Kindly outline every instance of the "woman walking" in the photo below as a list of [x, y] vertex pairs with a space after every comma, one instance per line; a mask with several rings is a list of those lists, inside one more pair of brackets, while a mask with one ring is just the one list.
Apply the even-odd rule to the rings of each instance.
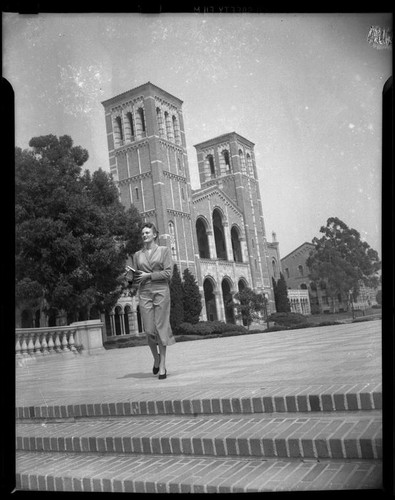
[[169, 285], [172, 273], [173, 265], [169, 248], [164, 246], [158, 246], [155, 241], [159, 235], [153, 223], [145, 223], [142, 227], [142, 237], [144, 245], [142, 249], [134, 254], [132, 266], [134, 273], [133, 281], [139, 285], [139, 306], [144, 330], [147, 336], [147, 340], [154, 359], [153, 372], [161, 380], [166, 378], [167, 374], [166, 365], [166, 347], [175, 343], [170, 323], [170, 290]]

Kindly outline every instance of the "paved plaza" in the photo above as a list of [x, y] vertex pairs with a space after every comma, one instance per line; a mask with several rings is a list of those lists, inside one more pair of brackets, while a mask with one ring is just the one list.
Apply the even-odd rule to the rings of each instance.
[[94, 355], [55, 355], [37, 360], [17, 360], [16, 394], [17, 426], [17, 489], [26, 490], [179, 493], [380, 489], [382, 484], [381, 320], [368, 322], [175, 343], [168, 350], [168, 379], [160, 380], [152, 374], [152, 358], [148, 346], [107, 350]]
[[222, 394], [257, 394], [265, 391], [292, 388], [292, 390], [315, 387], [318, 392], [342, 387], [342, 391], [346, 389], [381, 386], [381, 321], [349, 324], [221, 338], [181, 342], [167, 348], [167, 362], [168, 378], [160, 381], [152, 373], [152, 357], [148, 347], [144, 346], [120, 349], [104, 350], [101, 354], [90, 356], [78, 356], [63, 359], [59, 356], [46, 360], [18, 362], [16, 384], [16, 406], [23, 406], [129, 400], [141, 398], [154, 399], [188, 398], [199, 393], [206, 396]]

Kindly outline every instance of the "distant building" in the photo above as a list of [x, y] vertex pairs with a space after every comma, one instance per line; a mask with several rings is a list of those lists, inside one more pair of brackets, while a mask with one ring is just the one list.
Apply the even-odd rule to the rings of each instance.
[[[288, 288], [293, 290], [288, 290], [288, 298], [296, 298], [296, 294], [292, 294], [295, 289], [307, 291], [309, 296], [311, 313], [329, 313], [333, 311], [338, 312], [348, 311], [350, 308], [349, 296], [345, 297], [340, 294], [336, 297], [332, 305], [332, 299], [327, 296], [325, 282], [314, 283], [309, 280], [309, 271], [306, 262], [311, 252], [316, 248], [312, 243], [305, 242], [280, 260], [286, 282]], [[376, 296], [378, 289], [370, 289], [361, 283], [359, 295], [353, 305], [354, 309], [364, 309], [377, 304]]]
[[[267, 241], [253, 143], [235, 132], [227, 133], [195, 145], [201, 189], [191, 190], [182, 105], [183, 101], [149, 82], [145, 84], [104, 101], [110, 168], [119, 190], [121, 202], [127, 207], [135, 205], [145, 221], [154, 222], [160, 234], [159, 244], [168, 246], [181, 274], [187, 267], [196, 278], [202, 298], [202, 319], [237, 322], [233, 308], [228, 306], [230, 299], [243, 288], [248, 287], [267, 296], [270, 313], [275, 311], [271, 277], [279, 278], [281, 267], [279, 246], [274, 233], [272, 242]], [[106, 318], [107, 336], [141, 332], [137, 298], [124, 296]]]

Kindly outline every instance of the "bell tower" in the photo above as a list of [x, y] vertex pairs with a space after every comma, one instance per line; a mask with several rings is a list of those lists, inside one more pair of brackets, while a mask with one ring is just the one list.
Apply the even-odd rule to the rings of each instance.
[[169, 246], [174, 262], [178, 264], [181, 273], [187, 266], [196, 277], [197, 273], [195, 262], [196, 234], [194, 223], [191, 186], [182, 111], [182, 101], [149, 82], [102, 102], [104, 106], [109, 154], [110, 170], [118, 187], [121, 201], [127, 209], [132, 203], [139, 211], [144, 221], [155, 223], [160, 235], [159, 244]]
[[195, 145], [197, 156], [200, 181], [203, 190], [215, 185], [231, 199], [244, 215], [244, 231], [249, 264], [250, 264], [252, 285], [255, 290], [271, 294], [272, 287], [268, 265], [268, 252], [264, 220], [253, 143], [235, 132], [231, 132]]

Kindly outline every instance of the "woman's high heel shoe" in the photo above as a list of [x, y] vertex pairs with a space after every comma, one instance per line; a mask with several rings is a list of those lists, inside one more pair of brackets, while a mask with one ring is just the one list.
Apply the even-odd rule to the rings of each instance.
[[167, 371], [165, 368], [165, 372], [164, 374], [160, 374], [158, 378], [160, 380], [166, 379], [167, 377]]
[[[152, 370], [154, 375], [156, 375], [159, 371], [159, 365], [158, 363], [158, 367], [155, 367], [155, 362]], [[159, 362], [160, 364], [160, 354], [159, 356]]]

